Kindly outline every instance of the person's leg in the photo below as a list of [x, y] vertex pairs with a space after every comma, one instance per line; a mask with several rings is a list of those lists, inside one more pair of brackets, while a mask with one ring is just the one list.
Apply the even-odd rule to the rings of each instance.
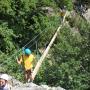
[[30, 69], [30, 72], [29, 77], [31, 82], [33, 82], [32, 73], [32, 69]]
[[31, 81], [32, 82], [33, 81], [32, 76], [32, 70], [30, 70], [32, 69], [28, 70], [28, 81], [30, 82]]
[[24, 79], [26, 83], [28, 80], [28, 71], [24, 71]]
[[30, 82], [29, 73], [30, 75], [29, 71], [30, 72], [28, 69], [27, 76], [27, 81]]

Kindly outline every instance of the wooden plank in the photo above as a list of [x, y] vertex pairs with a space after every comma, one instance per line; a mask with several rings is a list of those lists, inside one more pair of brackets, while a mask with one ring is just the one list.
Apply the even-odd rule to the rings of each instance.
[[65, 18], [66, 14], [63, 19], [63, 22], [62, 23], [58, 28], [50, 42], [43, 54], [40, 59], [37, 63], [35, 68], [32, 74], [33, 81], [36, 75], [39, 70], [39, 68], [40, 68], [42, 63], [44, 60], [50, 49], [50, 48], [55, 40], [59, 31], [61, 28], [65, 20]]

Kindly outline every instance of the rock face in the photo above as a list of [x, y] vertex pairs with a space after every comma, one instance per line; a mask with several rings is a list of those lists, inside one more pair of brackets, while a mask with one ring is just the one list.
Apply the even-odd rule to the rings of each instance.
[[86, 13], [83, 15], [88, 22], [90, 22], [90, 9], [88, 9]]
[[47, 85], [43, 85], [39, 86], [33, 83], [28, 83], [24, 84], [20, 86], [16, 85], [18, 86], [14, 86], [12, 90], [66, 90], [60, 87], [48, 87]]
[[[31, 82], [32, 83], [26, 83], [24, 84], [17, 80], [13, 77], [9, 76], [10, 82], [11, 85], [12, 83], [12, 90], [66, 90], [60, 87], [61, 86], [55, 87], [50, 87], [47, 85], [40, 85], [40, 86], [35, 84]], [[1, 72], [0, 74], [1, 76]]]
[[24, 84], [17, 80], [13, 78], [12, 81], [13, 79], [13, 85], [12, 90], [66, 90], [60, 87], [50, 87], [46, 85], [41, 85], [39, 86], [31, 82], [32, 83], [28, 83]]
[[[41, 90], [42, 88], [39, 86], [33, 83], [27, 83], [25, 84], [21, 84], [21, 86], [19, 85], [20, 86], [17, 85], [13, 87], [13, 90]], [[44, 90], [45, 89], [43, 89], [43, 90]]]

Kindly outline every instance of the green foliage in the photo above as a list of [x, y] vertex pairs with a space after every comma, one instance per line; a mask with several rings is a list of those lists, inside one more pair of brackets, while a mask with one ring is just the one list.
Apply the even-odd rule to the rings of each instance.
[[[61, 68], [57, 69], [62, 71], [59, 73], [61, 76], [60, 81], [64, 81], [62, 82], [57, 83], [61, 85], [64, 87], [66, 87], [66, 89], [75, 90], [84, 90], [89, 87], [89, 81], [87, 80], [89, 77], [88, 69], [85, 68], [89, 66], [90, 65], [84, 64], [83, 66], [82, 61], [80, 58], [84, 56], [83, 55], [86, 53], [82, 54], [82, 50], [81, 45], [84, 46], [84, 44], [82, 44], [83, 40], [81, 43], [81, 39], [79, 43], [76, 39], [75, 41], [76, 38], [74, 38], [68, 29], [63, 29], [63, 31], [61, 33], [60, 42], [55, 45], [54, 51], [54, 55], [52, 56], [56, 56], [54, 58], [56, 64], [58, 64], [58, 68], [59, 67]], [[90, 63], [89, 62], [85, 60], [84, 62]], [[88, 60], [90, 57], [89, 55]], [[86, 83], [87, 81], [87, 85]], [[88, 50], [89, 52], [89, 49]], [[57, 79], [57, 76], [56, 77]]]
[[[55, 31], [57, 26], [59, 26], [60, 21], [59, 21], [58, 17], [59, 18], [58, 16], [54, 16], [48, 17], [46, 16], [42, 17], [44, 16], [40, 14], [38, 17], [34, 17], [34, 19], [36, 23], [35, 24], [35, 28], [37, 33], [41, 33], [43, 30], [43, 32], [40, 37], [40, 40], [38, 42], [40, 41], [40, 46], [45, 45], [43, 44], [48, 43], [50, 42], [46, 40], [50, 40]], [[54, 21], [56, 22], [53, 22]]]
[[[87, 26], [87, 23], [86, 22], [83, 22], [84, 24], [83, 24], [85, 26], [86, 30], [84, 29], [84, 31], [82, 31], [82, 28], [81, 28], [82, 27], [82, 22], [81, 23], [79, 23], [80, 26], [79, 26], [80, 27], [79, 30], [80, 30], [80, 32], [78, 32], [78, 33], [82, 34], [82, 32], [83, 32], [83, 35], [81, 35], [81, 38], [77, 39], [78, 36], [75, 35], [75, 36], [73, 36], [73, 32], [71, 32], [70, 28], [68, 26], [63, 28], [62, 28], [62, 30], [60, 31], [60, 34], [58, 34], [58, 38], [57, 38], [57, 41], [55, 42], [53, 49], [51, 51], [52, 53], [50, 57], [50, 59], [47, 60], [45, 64], [44, 63], [42, 67], [44, 71], [41, 70], [39, 73], [38, 77], [40, 77], [41, 78], [40, 81], [42, 81], [43, 84], [43, 79], [45, 81], [45, 83], [50, 85], [53, 86], [54, 85], [54, 86], [59, 86], [59, 85], [62, 86], [63, 88], [69, 89], [69, 90], [85, 90], [89, 88], [89, 78], [90, 78], [89, 76], [90, 74], [89, 72], [90, 72], [89, 69], [90, 68], [89, 66], [90, 62], [89, 59], [90, 59], [90, 55], [89, 55], [90, 49], [89, 50], [90, 42], [89, 39], [90, 39], [90, 37], [88, 37], [90, 33], [89, 32], [90, 29], [88, 27], [86, 27]], [[37, 79], [36, 79], [36, 82], [37, 82]], [[39, 80], [38, 83], [40, 83]], [[86, 36], [85, 34], [87, 34]], [[86, 37], [87, 39], [85, 39]], [[46, 69], [45, 67], [47, 67]], [[40, 74], [42, 74], [40, 75]], [[42, 76], [40, 77], [40, 76]], [[84, 35], [85, 35], [85, 36]], [[87, 37], [88, 37], [88, 38]], [[44, 65], [45, 65], [45, 66]], [[42, 78], [41, 77], [42, 77]]]
[[15, 47], [13, 41], [13, 39], [14, 35], [13, 30], [8, 28], [7, 23], [4, 23], [0, 25], [0, 36], [1, 40], [0, 38], [0, 43], [1, 47], [0, 45], [0, 50], [6, 53], [9, 53], [11, 50], [12, 52]]
[[[72, 0], [0, 0], [0, 16], [1, 14], [0, 21], [0, 72], [5, 72], [11, 75], [15, 76], [15, 77], [23, 82], [23, 77], [22, 66], [19, 66], [16, 61], [16, 57], [21, 55], [23, 50], [19, 49], [23, 46], [35, 36], [39, 35], [35, 40], [26, 46], [26, 47], [30, 47], [35, 53], [36, 49], [35, 42], [36, 40], [38, 44], [38, 48], [42, 48], [43, 47], [50, 42], [50, 40], [55, 32], [57, 28], [60, 24], [60, 18], [57, 14], [60, 7], [66, 6], [66, 9], [71, 10], [72, 10], [73, 6]], [[53, 86], [59, 86], [59, 85], [67, 89], [72, 90], [84, 90], [89, 88], [89, 79], [90, 65], [89, 67], [90, 61], [90, 24], [89, 24], [83, 19], [79, 16], [75, 16], [77, 17], [70, 18], [68, 19], [69, 23], [72, 28], [74, 27], [78, 29], [78, 31], [77, 35], [72, 31], [70, 27], [67, 26], [62, 28], [62, 29], [58, 35], [53, 47], [51, 49], [49, 56], [43, 64], [41, 68], [39, 73], [34, 81], [38, 84], [42, 84], [40, 83], [47, 84]], [[43, 7], [49, 7], [54, 10], [51, 13], [48, 8], [46, 13], [43, 9]]]
[[12, 1], [13, 0], [0, 0], [0, 14], [1, 12], [5, 14], [5, 13], [9, 13], [7, 14], [12, 13], [12, 11], [13, 11], [11, 7]]
[[73, 8], [73, 4], [72, 0], [55, 0], [56, 4], [60, 7], [62, 8], [62, 7], [66, 6], [67, 11], [68, 10], [72, 10]]
[[[19, 73], [20, 68], [18, 66], [16, 62], [16, 56], [20, 56], [18, 55], [21, 53], [21, 49], [20, 51], [17, 51], [35, 36], [42, 32], [42, 31], [44, 32], [37, 37], [39, 46], [43, 46], [48, 39], [49, 41], [55, 31], [55, 29], [59, 24], [60, 23], [58, 18], [60, 17], [58, 16], [48, 16], [43, 12], [41, 2], [40, 4], [39, 0], [1, 0], [0, 3], [0, 12], [1, 16], [0, 21], [0, 66], [3, 66], [3, 68], [0, 67], [0, 72], [4, 71], [5, 72], [15, 76], [16, 78], [20, 80], [22, 79], [22, 75], [20, 71]], [[49, 2], [51, 2], [50, 5], [50, 6], [54, 6], [54, 2], [50, 0], [51, 1], [46, 2], [47, 1], [43, 0], [42, 3], [47, 6], [48, 5], [49, 7]], [[26, 47], [30, 47], [36, 40], [36, 39], [31, 43]], [[35, 51], [35, 43], [32, 48], [31, 46], [31, 50], [33, 47]], [[56, 5], [55, 6], [56, 8]]]
[[39, 4], [39, 6], [48, 6], [51, 7], [49, 6], [56, 7], [55, 1], [53, 0], [38, 0]]

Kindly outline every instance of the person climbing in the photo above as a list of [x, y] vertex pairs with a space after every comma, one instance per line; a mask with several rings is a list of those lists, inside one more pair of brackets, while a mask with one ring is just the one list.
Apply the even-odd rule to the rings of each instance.
[[66, 10], [66, 6], [63, 6], [60, 10], [61, 21], [63, 21], [64, 15], [65, 17]]
[[12, 85], [9, 84], [9, 76], [6, 74], [2, 74], [0, 77], [0, 90], [12, 90]]
[[35, 58], [30, 49], [29, 48], [25, 48], [27, 49], [24, 49], [24, 53], [25, 54], [21, 55], [21, 57], [17, 59], [17, 63], [23, 66], [24, 70], [24, 74], [25, 82], [28, 82], [33, 81], [32, 74], [33, 62]]

